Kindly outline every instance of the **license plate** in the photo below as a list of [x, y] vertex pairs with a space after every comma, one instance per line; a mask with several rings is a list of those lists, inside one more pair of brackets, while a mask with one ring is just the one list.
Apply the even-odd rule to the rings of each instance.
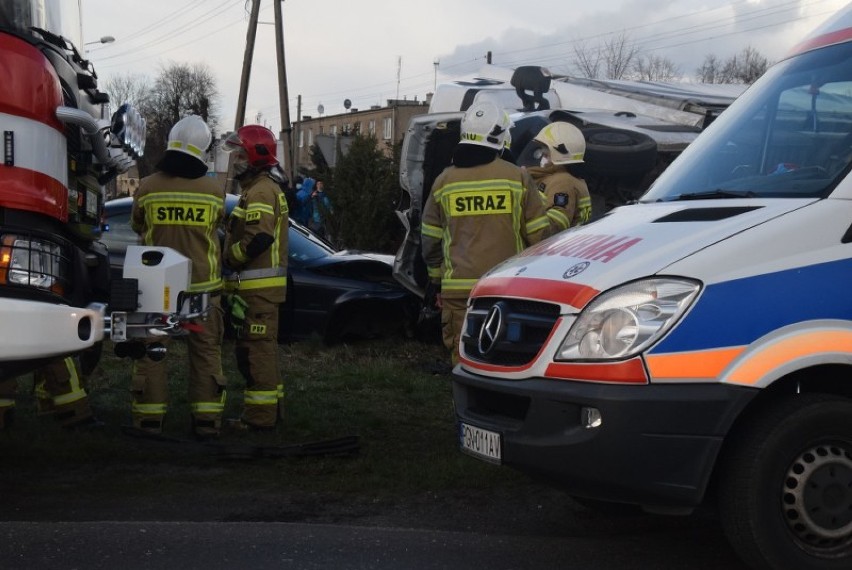
[[493, 463], [501, 463], [502, 457], [502, 439], [500, 434], [461, 422], [459, 424], [459, 437], [461, 450], [466, 453]]

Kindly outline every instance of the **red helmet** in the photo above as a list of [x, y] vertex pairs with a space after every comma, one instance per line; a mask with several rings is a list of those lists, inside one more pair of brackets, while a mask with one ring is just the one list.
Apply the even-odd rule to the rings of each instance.
[[223, 146], [224, 151], [244, 150], [246, 154], [246, 159], [250, 167], [257, 169], [269, 168], [280, 164], [276, 158], [277, 144], [274, 134], [267, 128], [260, 125], [247, 125], [240, 128], [225, 139]]

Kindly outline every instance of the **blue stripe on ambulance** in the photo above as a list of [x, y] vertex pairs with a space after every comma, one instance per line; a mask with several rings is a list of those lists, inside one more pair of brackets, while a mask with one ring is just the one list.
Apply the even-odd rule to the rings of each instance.
[[[817, 319], [833, 319], [852, 320], [852, 260], [846, 259], [728, 281], [707, 286], [688, 316], [673, 329], [665, 339], [648, 352], [654, 354], [691, 351], [733, 346], [744, 346], [775, 330], [790, 324]], [[731, 326], [731, 321], [736, 321], [738, 326]]]

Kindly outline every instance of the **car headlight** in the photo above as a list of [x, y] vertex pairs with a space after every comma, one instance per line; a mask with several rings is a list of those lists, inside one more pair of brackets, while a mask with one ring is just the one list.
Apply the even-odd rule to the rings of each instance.
[[64, 294], [64, 284], [66, 279], [67, 265], [62, 254], [62, 248], [57, 244], [42, 240], [29, 236], [19, 236], [7, 234], [0, 241], [0, 284], [30, 286], [49, 291], [60, 295]]
[[650, 278], [626, 284], [602, 294], [590, 303], [578, 316], [558, 350], [555, 360], [601, 360], [627, 358], [639, 353], [664, 335], [692, 303], [700, 289], [700, 283], [691, 280], [676, 278]]

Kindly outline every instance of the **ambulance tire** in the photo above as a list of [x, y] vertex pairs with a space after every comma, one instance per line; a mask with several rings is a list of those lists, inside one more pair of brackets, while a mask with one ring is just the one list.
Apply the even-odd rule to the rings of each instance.
[[619, 129], [600, 127], [590, 127], [582, 129], [586, 144], [586, 150], [584, 158], [584, 170], [589, 173], [607, 176], [634, 176], [643, 174], [651, 170], [656, 166], [657, 156], [657, 143], [648, 136], [641, 133]]
[[755, 568], [794, 568], [798, 570], [836, 570], [852, 568], [852, 400], [826, 394], [804, 393], [778, 402], [754, 416], [732, 434], [735, 444], [725, 451], [720, 463], [718, 504], [722, 524], [730, 543], [745, 562]]

